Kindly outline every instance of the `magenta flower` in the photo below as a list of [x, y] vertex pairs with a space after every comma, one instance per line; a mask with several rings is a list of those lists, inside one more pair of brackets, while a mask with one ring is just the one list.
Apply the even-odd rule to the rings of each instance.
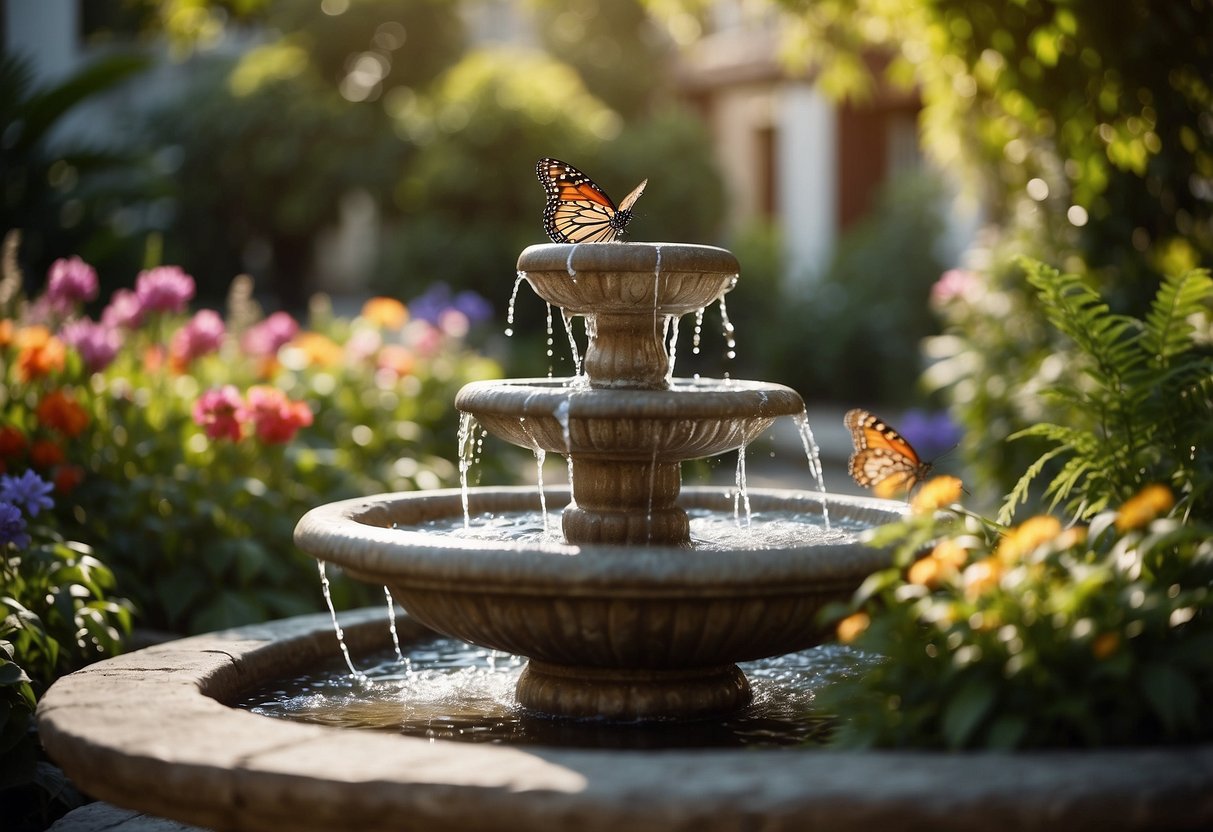
[[46, 294], [53, 309], [61, 313], [70, 312], [76, 305], [96, 298], [98, 293], [98, 279], [94, 268], [78, 257], [56, 259], [49, 269]]
[[136, 279], [135, 292], [144, 311], [178, 313], [184, 311], [195, 293], [195, 281], [178, 266], [162, 266], [141, 272]]
[[85, 318], [68, 322], [60, 332], [61, 339], [79, 354], [86, 368], [91, 372], [98, 372], [105, 369], [114, 360], [122, 345], [122, 334], [117, 328]]
[[270, 386], [260, 385], [249, 389], [247, 396], [248, 413], [253, 423], [255, 434], [261, 441], [270, 444], [281, 444], [292, 440], [299, 428], [311, 425], [313, 421], [313, 415], [306, 402], [290, 400], [283, 391]]
[[276, 355], [279, 349], [294, 338], [299, 329], [299, 325], [288, 313], [280, 311], [272, 314], [246, 331], [241, 341], [243, 351], [254, 357], [268, 357]]
[[222, 344], [226, 331], [224, 321], [216, 311], [204, 309], [195, 314], [188, 322], [174, 333], [170, 346], [170, 353], [173, 359], [182, 363], [187, 363], [201, 356], [217, 351]]
[[201, 426], [208, 437], [212, 439], [227, 438], [237, 442], [242, 436], [242, 423], [247, 420], [248, 413], [238, 390], [234, 385], [226, 385], [219, 388], [213, 388], [203, 393], [195, 403], [192, 414], [195, 423]]
[[944, 305], [955, 299], [968, 299], [979, 287], [979, 278], [974, 272], [961, 269], [950, 269], [945, 271], [931, 288], [930, 299], [931, 304], [936, 307]]
[[143, 306], [136, 293], [128, 289], [118, 289], [111, 297], [110, 303], [103, 311], [101, 318], [103, 324], [114, 328], [137, 329], [143, 322]]

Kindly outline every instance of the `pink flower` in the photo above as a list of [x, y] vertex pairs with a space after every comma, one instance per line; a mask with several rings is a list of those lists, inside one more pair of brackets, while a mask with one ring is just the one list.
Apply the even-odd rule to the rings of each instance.
[[122, 345], [122, 336], [119, 330], [114, 327], [85, 318], [72, 321], [65, 325], [60, 333], [61, 339], [79, 353], [84, 364], [90, 372], [98, 372], [106, 368], [114, 360]]
[[242, 436], [242, 424], [247, 418], [247, 411], [237, 388], [231, 384], [218, 388], [213, 388], [203, 393], [195, 403], [192, 416], [195, 422], [202, 427], [207, 436], [212, 439], [227, 438], [237, 442]]
[[102, 311], [102, 323], [110, 327], [130, 329], [136, 329], [143, 323], [143, 306], [135, 292], [128, 289], [118, 289], [111, 297], [109, 305]]
[[195, 292], [195, 281], [178, 266], [162, 266], [140, 272], [136, 279], [135, 292], [144, 311], [178, 313], [184, 311]]
[[223, 319], [214, 310], [204, 309], [195, 314], [193, 318], [174, 333], [170, 346], [170, 352], [173, 360], [182, 365], [199, 357], [217, 351], [221, 345], [226, 331]]
[[259, 440], [268, 444], [279, 444], [288, 442], [293, 439], [299, 428], [311, 425], [313, 421], [313, 415], [306, 402], [290, 400], [283, 391], [270, 386], [258, 385], [249, 389], [247, 396], [247, 408], [254, 427], [254, 431]]
[[98, 293], [98, 279], [94, 268], [78, 257], [56, 259], [52, 264], [48, 273], [48, 282], [46, 294], [52, 307], [62, 313], [70, 312], [76, 305], [96, 298]]
[[977, 289], [979, 278], [974, 272], [961, 269], [951, 269], [944, 272], [932, 287], [930, 297], [931, 305], [936, 306], [942, 306], [955, 299], [964, 299]]
[[279, 349], [294, 338], [299, 329], [299, 325], [288, 313], [279, 311], [272, 314], [246, 331], [241, 341], [242, 349], [247, 353], [255, 357], [268, 357], [276, 355]]

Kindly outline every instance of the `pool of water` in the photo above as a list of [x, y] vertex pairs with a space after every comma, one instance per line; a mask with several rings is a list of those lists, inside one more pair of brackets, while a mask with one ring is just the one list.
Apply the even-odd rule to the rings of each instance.
[[403, 646], [403, 660], [393, 650], [360, 658], [356, 663], [364, 678], [353, 677], [338, 655], [325, 666], [305, 674], [273, 682], [244, 695], [235, 705], [262, 715], [349, 728], [385, 731], [438, 740], [595, 748], [771, 747], [820, 743], [827, 738], [835, 721], [815, 707], [815, 692], [829, 679], [860, 672], [872, 659], [842, 645], [825, 645], [796, 653], [741, 664], [755, 693], [751, 705], [727, 717], [688, 723], [666, 722], [622, 723], [593, 720], [554, 719], [526, 711], [514, 702], [514, 688], [526, 659], [439, 636]]

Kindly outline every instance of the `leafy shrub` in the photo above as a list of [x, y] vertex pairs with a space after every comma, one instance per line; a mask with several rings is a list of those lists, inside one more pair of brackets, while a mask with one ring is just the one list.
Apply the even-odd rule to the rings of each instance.
[[[1073, 363], [1083, 383], [1048, 387], [1044, 395], [1063, 401], [1073, 423], [1037, 425], [1021, 433], [1051, 445], [1027, 470], [996, 523], [955, 505], [961, 483], [949, 477], [932, 481], [915, 497], [916, 517], [876, 530], [872, 543], [894, 547], [896, 566], [872, 576], [858, 592], [855, 611], [839, 623], [839, 637], [881, 657], [873, 668], [824, 691], [821, 700], [847, 716], [839, 738], [844, 744], [973, 748], [1106, 745], [1207, 740], [1213, 736], [1213, 716], [1203, 704], [1213, 695], [1213, 528], [1208, 523], [1213, 467], [1208, 445], [1213, 369], [1200, 326], [1213, 300], [1213, 282], [1200, 270], [1165, 280], [1144, 320], [1112, 314], [1099, 296], [1078, 279], [1030, 262], [1024, 264], [1048, 320], [1073, 342], [1058, 359]], [[1037, 515], [1011, 528], [1004, 525], [1034, 479], [1048, 471], [1047, 496], [1071, 518], [1065, 523], [1051, 515]]]
[[[213, 310], [186, 311], [194, 280], [174, 266], [141, 272], [135, 290], [116, 291], [98, 322], [79, 317], [80, 304], [97, 288], [68, 295], [54, 280], [20, 315], [0, 322], [5, 373], [0, 391], [7, 440], [0, 457], [9, 470], [32, 468], [55, 482], [60, 495], [54, 514], [64, 536], [89, 542], [135, 604], [141, 625], [174, 631], [201, 631], [316, 609], [318, 598], [314, 563], [294, 553], [291, 532], [300, 515], [319, 503], [373, 492], [437, 487], [456, 483], [454, 393], [464, 381], [498, 375], [498, 367], [462, 346], [471, 321], [458, 307], [438, 310], [433, 321], [409, 316], [407, 307], [395, 300], [377, 299], [352, 320], [336, 317], [321, 299], [313, 303], [309, 329], [282, 312], [262, 318], [246, 280], [234, 282], [225, 319]], [[360, 586], [337, 584], [339, 600], [347, 604], [368, 597]], [[55, 266], [88, 284], [88, 265]]]

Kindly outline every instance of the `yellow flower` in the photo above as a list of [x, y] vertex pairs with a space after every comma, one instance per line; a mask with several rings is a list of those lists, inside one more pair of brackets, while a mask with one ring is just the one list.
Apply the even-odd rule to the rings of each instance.
[[1006, 563], [1016, 562], [1043, 544], [1055, 539], [1061, 534], [1062, 529], [1060, 521], [1051, 515], [1037, 515], [1010, 530], [1000, 541], [997, 551], [999, 558]]
[[344, 352], [342, 347], [326, 335], [315, 332], [306, 331], [298, 334], [292, 342], [293, 346], [300, 350], [306, 357], [308, 366], [327, 367], [339, 366], [343, 360]]
[[932, 589], [936, 588], [949, 578], [958, 573], [967, 560], [967, 550], [953, 539], [945, 539], [936, 545], [930, 554], [914, 563], [907, 572], [907, 579], [910, 583], [922, 585]]
[[1066, 529], [1057, 537], [1054, 543], [1057, 550], [1061, 550], [1073, 548], [1083, 545], [1086, 542], [1088, 530], [1085, 526], [1074, 526]]
[[870, 625], [870, 616], [865, 612], [859, 611], [843, 619], [838, 623], [836, 631], [838, 640], [844, 644], [849, 644], [856, 640]]
[[918, 491], [910, 503], [912, 512], [916, 514], [929, 514], [953, 504], [959, 501], [963, 488], [961, 480], [953, 476], [944, 475], [935, 477], [925, 483]]
[[407, 307], [402, 303], [394, 298], [382, 297], [373, 297], [366, 301], [361, 312], [361, 316], [374, 325], [387, 330], [398, 330], [409, 320], [409, 313]]
[[1123, 533], [1130, 530], [1143, 527], [1155, 518], [1168, 512], [1175, 504], [1173, 493], [1166, 485], [1155, 483], [1146, 486], [1122, 505], [1116, 514], [1115, 525], [1117, 531]]

